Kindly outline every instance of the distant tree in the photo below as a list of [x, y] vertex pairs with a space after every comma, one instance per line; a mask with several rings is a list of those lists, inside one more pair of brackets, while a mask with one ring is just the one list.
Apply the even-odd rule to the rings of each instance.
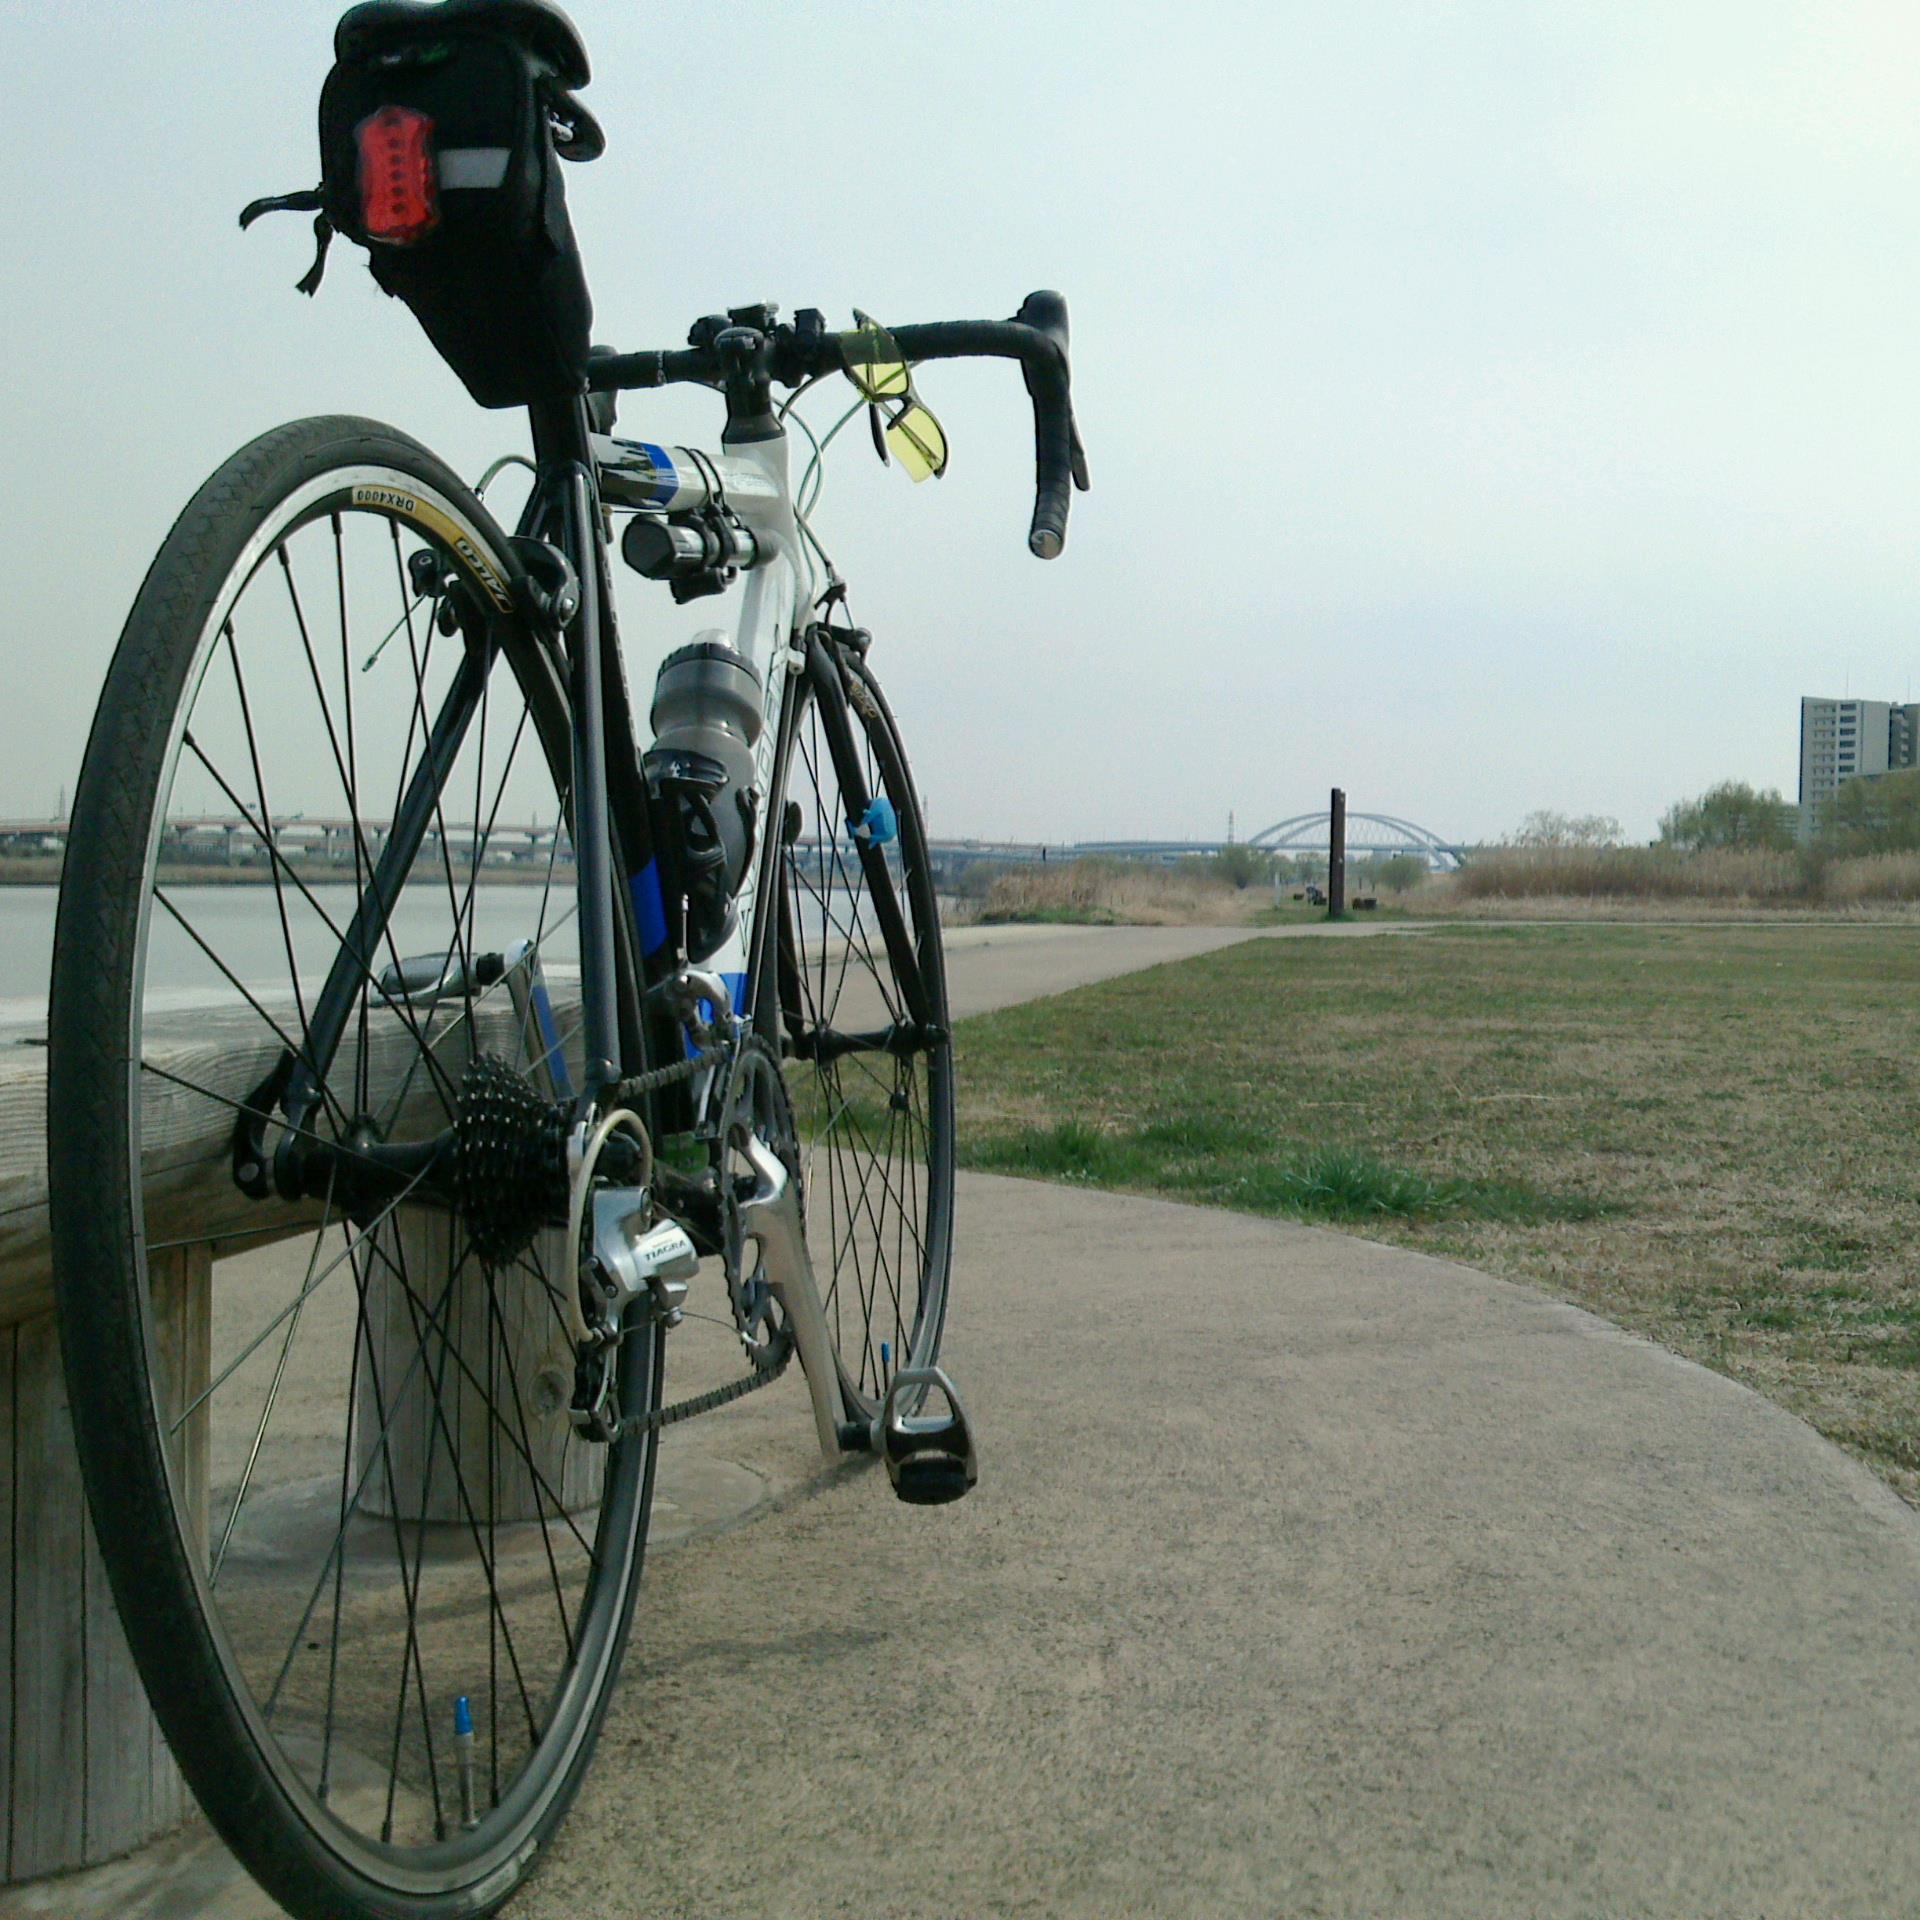
[[1920, 768], [1869, 778], [1854, 778], [1843, 783], [1821, 809], [1820, 838], [1826, 851], [1843, 854], [1920, 850]]
[[1617, 846], [1623, 836], [1618, 819], [1604, 815], [1572, 816], [1549, 810], [1536, 810], [1528, 814], [1518, 830], [1503, 843], [1508, 846], [1527, 849], [1600, 848]]
[[1724, 781], [1693, 800], [1678, 802], [1661, 817], [1661, 842], [1687, 852], [1721, 848], [1758, 848], [1784, 851], [1792, 849], [1797, 836], [1784, 799], [1776, 789], [1761, 790], [1741, 781]]
[[1377, 888], [1398, 892], [1408, 891], [1424, 883], [1428, 875], [1427, 862], [1420, 856], [1409, 853], [1391, 855], [1378, 861], [1372, 871], [1372, 881]]
[[1269, 879], [1272, 873], [1271, 856], [1245, 843], [1231, 843], [1215, 855], [1212, 862], [1216, 875], [1242, 891], [1255, 883]]

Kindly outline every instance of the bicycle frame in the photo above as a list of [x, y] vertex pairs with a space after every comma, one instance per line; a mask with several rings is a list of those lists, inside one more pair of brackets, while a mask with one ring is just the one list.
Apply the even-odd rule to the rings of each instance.
[[[771, 789], [789, 683], [805, 662], [795, 643], [802, 586], [810, 577], [790, 494], [788, 442], [784, 436], [748, 442], [716, 457], [701, 450], [594, 434], [591, 443], [603, 500], [651, 513], [685, 512], [720, 505], [736, 514], [756, 543], [756, 563], [745, 572], [731, 643], [761, 678], [764, 724], [754, 750], [754, 802], [757, 823], [764, 828], [772, 800]], [[750, 870], [736, 899], [736, 921], [724, 944], [702, 964], [725, 983], [735, 1014], [751, 1013], [756, 887]], [[658, 875], [644, 871], [633, 877], [637, 918], [642, 927], [662, 925]]]
[[[387, 911], [425, 832], [439, 766], [457, 750], [494, 649], [532, 647], [568, 683], [571, 735], [569, 809], [576, 861], [584, 1058], [581, 1114], [590, 1113], [644, 1058], [649, 988], [681, 979], [671, 1031], [678, 1046], [688, 1021], [753, 1022], [757, 1008], [756, 954], [763, 970], [771, 946], [761, 935], [778, 897], [780, 845], [767, 827], [783, 797], [775, 788], [788, 742], [792, 680], [809, 671], [824, 710], [842, 798], [856, 807], [869, 797], [849, 742], [844, 696], [824, 646], [800, 628], [801, 593], [812, 581], [789, 486], [787, 438], [770, 419], [719, 455], [592, 433], [583, 401], [532, 409], [536, 478], [515, 538], [559, 549], [578, 586], [570, 620], [524, 573], [531, 548], [499, 556], [515, 569], [518, 606], [502, 606], [434, 721], [429, 742], [314, 1014], [321, 1063], [289, 1060], [251, 1104], [262, 1113], [274, 1095], [297, 1130], [366, 966], [364, 925]], [[752, 758], [756, 854], [738, 880], [733, 921], [719, 948], [694, 967], [671, 949], [649, 804], [617, 636], [604, 530], [609, 503], [658, 514], [725, 505], [753, 540], [732, 641], [761, 677], [763, 725]], [[821, 1448], [831, 1458], [855, 1443], [802, 1227], [799, 1193], [774, 1155], [757, 1162], [759, 1189], [746, 1207], [805, 1364]], [[926, 1018], [916, 956], [880, 848], [859, 843], [880, 930], [916, 1025]], [[440, 1141], [388, 1152], [376, 1144], [353, 1151], [354, 1171], [416, 1181], [440, 1151]], [[722, 1067], [710, 1064], [692, 1083], [695, 1123], [714, 1124]], [[283, 1193], [302, 1191], [301, 1157], [319, 1154], [289, 1135]], [[648, 835], [644, 859], [629, 854], [618, 831], [623, 817]], [[340, 1164], [329, 1156], [321, 1170], [332, 1179]], [[618, 911], [623, 887], [634, 912]]]
[[[788, 440], [778, 433], [737, 446], [722, 456], [587, 432], [583, 406], [566, 412], [535, 410], [536, 486], [521, 525], [528, 532], [560, 522], [582, 592], [571, 644], [575, 775], [574, 812], [588, 1090], [599, 1091], [620, 1077], [621, 1059], [610, 768], [639, 766], [607, 573], [604, 504], [662, 513], [725, 504], [753, 537], [757, 561], [746, 572], [732, 643], [762, 678], [763, 727], [753, 755], [757, 855], [740, 879], [733, 927], [696, 976], [717, 980], [729, 1004], [706, 1012], [744, 1019], [753, 1013], [756, 909], [772, 899], [778, 852], [768, 832], [791, 681], [807, 662], [797, 639], [796, 614], [808, 572], [789, 488]], [[828, 1459], [845, 1451], [846, 1406], [801, 1223], [798, 1192], [776, 1157], [757, 1156], [758, 1191], [745, 1207], [767, 1261], [769, 1281], [785, 1305], [807, 1376], [819, 1443]], [[667, 921], [656, 860], [649, 857], [627, 875], [646, 978], [666, 979], [683, 963], [667, 949]], [[696, 1113], [709, 1108], [719, 1071], [709, 1068], [694, 1085]]]

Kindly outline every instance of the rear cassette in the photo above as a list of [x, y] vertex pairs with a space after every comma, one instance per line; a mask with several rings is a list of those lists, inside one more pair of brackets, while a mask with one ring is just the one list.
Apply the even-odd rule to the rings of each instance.
[[492, 1265], [505, 1264], [524, 1251], [542, 1228], [566, 1219], [569, 1199], [566, 1146], [571, 1114], [565, 1105], [546, 1101], [522, 1073], [497, 1056], [479, 1055], [468, 1064], [460, 1085], [456, 1126], [458, 1146], [454, 1180], [455, 1196], [477, 1256]]

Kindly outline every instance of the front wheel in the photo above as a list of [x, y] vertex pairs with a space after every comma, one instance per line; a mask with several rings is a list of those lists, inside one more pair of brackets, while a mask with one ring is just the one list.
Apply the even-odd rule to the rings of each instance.
[[[568, 703], [559, 662], [512, 617], [508, 544], [470, 491], [422, 446], [367, 420], [315, 419], [273, 431], [233, 457], [190, 503], [154, 562], [123, 632], [86, 751], [60, 901], [50, 1019], [49, 1154], [62, 1341], [85, 1483], [122, 1619], [160, 1722], [200, 1803], [245, 1865], [294, 1915], [425, 1920], [490, 1913], [512, 1892], [578, 1787], [620, 1662], [639, 1576], [654, 1466], [651, 1434], [593, 1447], [571, 1430], [574, 1359], [566, 1308], [578, 1265], [548, 1195], [503, 1219], [499, 1194], [541, 1190], [554, 1140], [502, 1115], [558, 1112], [580, 1069]], [[658, 1405], [660, 1342], [649, 1323], [624, 1342], [617, 1393], [623, 1414]]]
[[762, 989], [756, 1021], [784, 1054], [804, 1175], [807, 1239], [850, 1418], [871, 1421], [895, 1371], [936, 1362], [946, 1317], [952, 1249], [954, 1114], [952, 1039], [937, 902], [924, 825], [897, 725], [864, 659], [848, 645], [818, 639], [790, 700], [775, 827], [780, 836], [772, 998]]

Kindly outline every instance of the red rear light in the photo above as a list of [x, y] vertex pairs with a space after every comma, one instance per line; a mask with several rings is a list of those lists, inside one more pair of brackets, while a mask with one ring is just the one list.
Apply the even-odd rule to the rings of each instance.
[[436, 171], [431, 141], [435, 123], [429, 116], [409, 108], [386, 106], [362, 122], [357, 130], [362, 223], [369, 239], [395, 245], [414, 245], [439, 224]]

